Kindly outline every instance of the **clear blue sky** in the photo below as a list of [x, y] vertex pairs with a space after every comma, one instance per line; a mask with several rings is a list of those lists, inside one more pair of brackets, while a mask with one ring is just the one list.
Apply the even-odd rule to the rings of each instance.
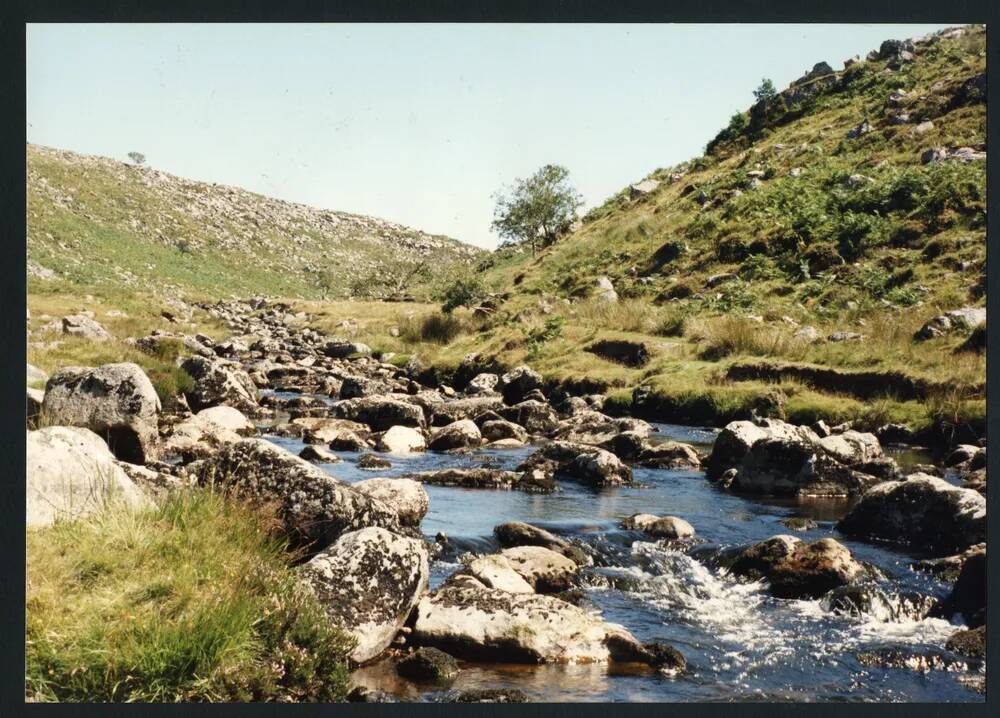
[[187, 178], [224, 183], [315, 206], [374, 215], [491, 248], [497, 241], [490, 231], [493, 191], [547, 163], [564, 164], [590, 207], [651, 171], [696, 156], [733, 113], [752, 104], [752, 91], [766, 75], [781, 89], [821, 59], [839, 70], [844, 59], [877, 47], [883, 39], [913, 37], [945, 26], [940, 25], [29, 25], [27, 31], [27, 134], [29, 142], [123, 159], [131, 149], [145, 153], [152, 166]]

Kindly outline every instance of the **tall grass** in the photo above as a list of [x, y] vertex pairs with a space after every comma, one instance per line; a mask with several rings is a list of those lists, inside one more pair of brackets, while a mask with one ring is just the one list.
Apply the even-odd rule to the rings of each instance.
[[161, 507], [141, 510], [112, 509], [80, 522], [60, 524], [28, 533], [26, 671], [27, 697], [44, 701], [333, 701], [342, 699], [347, 689], [346, 659], [353, 641], [331, 625], [320, 606], [300, 587], [288, 566], [289, 556], [271, 517], [206, 492], [196, 491], [171, 496]]

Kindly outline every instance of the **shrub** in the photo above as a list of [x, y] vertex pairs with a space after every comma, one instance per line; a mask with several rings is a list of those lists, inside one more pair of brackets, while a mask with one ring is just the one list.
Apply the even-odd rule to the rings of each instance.
[[459, 307], [471, 307], [482, 301], [487, 296], [487, 291], [483, 282], [477, 275], [460, 276], [444, 287], [441, 293], [442, 311], [446, 313], [450, 313]]
[[561, 317], [552, 317], [545, 320], [544, 324], [540, 328], [529, 329], [526, 333], [526, 339], [529, 357], [533, 358], [539, 356], [545, 343], [558, 338], [562, 335], [565, 323], [565, 319]]
[[452, 314], [432, 313], [418, 320], [410, 318], [400, 324], [400, 339], [407, 343], [431, 342], [441, 344], [448, 344], [464, 329], [461, 320]]
[[28, 564], [26, 685], [29, 697], [44, 701], [342, 701], [348, 688], [347, 658], [354, 640], [333, 627], [319, 603], [302, 589], [288, 563], [292, 557], [274, 531], [279, 522], [260, 508], [252, 509], [206, 492], [192, 491], [171, 496], [161, 507], [138, 510], [115, 507], [81, 522], [62, 524], [28, 533]]

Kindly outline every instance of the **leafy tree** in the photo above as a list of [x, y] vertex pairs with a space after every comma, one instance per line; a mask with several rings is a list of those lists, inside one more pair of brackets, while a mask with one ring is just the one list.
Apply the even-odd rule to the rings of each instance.
[[486, 286], [479, 275], [470, 273], [456, 278], [445, 287], [441, 293], [442, 305], [442, 311], [449, 314], [455, 309], [462, 306], [470, 307], [480, 303], [488, 294]]
[[547, 246], [554, 242], [560, 233], [566, 230], [576, 216], [576, 211], [582, 204], [582, 198], [568, 182], [568, 170], [562, 166], [549, 164], [544, 166], [527, 179], [517, 179], [508, 194], [500, 193], [494, 195], [496, 202], [494, 217], [491, 227], [510, 243], [529, 243], [534, 256], [539, 245]]
[[130, 158], [135, 165], [140, 166], [144, 164], [146, 160], [145, 155], [139, 152], [133, 151], [128, 153], [128, 157]]
[[[369, 272], [363, 272], [354, 276], [348, 283], [348, 292], [351, 297], [362, 298], [381, 298], [404, 295], [415, 284], [429, 279], [431, 275], [430, 268], [426, 260], [415, 261], [400, 259], [398, 260], [386, 260]], [[337, 277], [329, 270], [319, 274], [319, 285], [326, 297], [342, 279], [343, 273], [339, 272]]]
[[755, 98], [758, 102], [762, 101], [766, 102], [771, 100], [778, 94], [772, 81], [768, 78], [763, 78], [760, 85], [753, 92]]

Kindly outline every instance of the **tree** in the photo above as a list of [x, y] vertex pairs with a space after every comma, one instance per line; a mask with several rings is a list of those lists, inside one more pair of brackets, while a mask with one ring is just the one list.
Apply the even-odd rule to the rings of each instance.
[[498, 193], [494, 195], [496, 202], [493, 221], [491, 227], [510, 243], [529, 243], [534, 256], [539, 244], [547, 246], [554, 242], [560, 233], [566, 230], [576, 216], [576, 211], [582, 204], [582, 198], [568, 182], [568, 170], [562, 166], [549, 164], [544, 166], [527, 179], [517, 179], [508, 194]]
[[145, 163], [146, 159], [145, 155], [139, 152], [133, 151], [128, 153], [128, 156], [133, 162], [137, 167]]
[[777, 94], [777, 92], [772, 81], [768, 78], [763, 78], [760, 85], [753, 92], [755, 99], [759, 102], [763, 101], [764, 102], [772, 100]]

